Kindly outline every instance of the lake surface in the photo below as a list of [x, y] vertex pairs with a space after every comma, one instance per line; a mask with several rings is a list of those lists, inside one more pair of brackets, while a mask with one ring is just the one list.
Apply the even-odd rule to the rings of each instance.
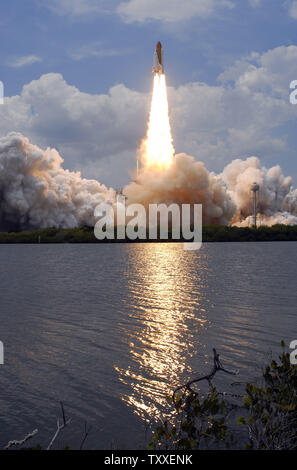
[[[66, 413], [72, 420], [57, 442], [56, 448], [68, 445], [75, 449], [80, 446], [86, 422], [93, 426], [85, 448], [145, 448], [147, 423], [162, 412], [166, 414], [165, 397], [176, 386], [209, 370], [212, 366], [212, 348], [216, 347], [226, 368], [239, 370], [238, 382], [258, 378], [271, 352], [278, 353], [281, 338], [288, 343], [297, 338], [297, 242], [283, 243], [228, 243], [204, 244], [198, 252], [183, 251], [183, 244], [176, 244], [34, 245], [0, 245], [0, 286], [1, 318], [0, 339], [5, 345], [5, 365], [0, 366], [0, 447], [12, 439], [20, 439], [37, 427], [40, 431], [32, 443], [48, 444], [56, 428], [56, 419], [60, 414], [59, 402], [63, 401]], [[218, 374], [215, 383], [219, 389], [227, 390], [234, 377]]]

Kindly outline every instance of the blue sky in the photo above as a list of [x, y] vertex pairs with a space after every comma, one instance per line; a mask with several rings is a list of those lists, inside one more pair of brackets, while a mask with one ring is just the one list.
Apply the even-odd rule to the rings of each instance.
[[177, 151], [189, 153], [202, 160], [209, 169], [218, 172], [234, 158], [257, 155], [267, 167], [279, 163], [287, 174], [297, 180], [296, 148], [296, 110], [288, 101], [290, 81], [297, 78], [297, 1], [267, 0], [236, 1], [232, 0], [129, 0], [122, 1], [113, 0], [12, 0], [1, 5], [0, 33], [1, 51], [0, 79], [4, 83], [7, 102], [1, 110], [3, 114], [0, 125], [1, 135], [14, 130], [21, 132], [38, 145], [56, 147], [65, 160], [65, 167], [82, 171], [83, 175], [96, 178], [108, 185], [120, 186], [129, 181], [129, 174], [135, 163], [135, 152], [140, 140], [144, 135], [152, 80], [150, 71], [155, 43], [160, 39], [163, 43], [173, 131]]

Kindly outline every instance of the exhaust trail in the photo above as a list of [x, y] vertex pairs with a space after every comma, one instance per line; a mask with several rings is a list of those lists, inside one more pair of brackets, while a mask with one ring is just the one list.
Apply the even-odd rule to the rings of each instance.
[[175, 151], [173, 146], [173, 142], [169, 118], [168, 104], [166, 82], [164, 73], [155, 73], [154, 78], [152, 101], [148, 125], [147, 136], [143, 141], [140, 150], [140, 158], [143, 165], [147, 168], [153, 168], [161, 170], [167, 168], [172, 164]]
[[183, 154], [175, 155], [169, 117], [166, 82], [164, 70], [163, 51], [160, 41], [156, 47], [152, 71], [154, 75], [153, 92], [147, 134], [140, 147], [138, 154], [142, 167], [138, 170], [136, 181], [133, 181], [123, 189], [123, 193], [127, 198], [127, 203], [140, 203], [148, 209], [150, 203], [180, 204], [187, 203], [203, 203], [203, 219], [206, 224], [228, 224], [235, 212], [236, 208], [230, 197], [227, 193], [224, 185], [217, 176], [208, 172], [203, 163], [195, 161], [193, 157]]

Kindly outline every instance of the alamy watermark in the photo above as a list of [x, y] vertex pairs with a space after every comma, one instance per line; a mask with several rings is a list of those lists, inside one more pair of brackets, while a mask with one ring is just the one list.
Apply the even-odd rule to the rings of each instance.
[[4, 345], [2, 341], [0, 341], [0, 365], [3, 365], [4, 363]]
[[290, 344], [290, 349], [294, 349], [295, 350], [290, 353], [290, 363], [293, 365], [297, 365], [297, 340], [292, 340]]
[[[177, 204], [173, 203], [168, 206], [165, 204], [149, 204], [147, 210], [144, 205], [136, 203], [127, 205], [125, 196], [118, 196], [116, 204], [104, 202], [95, 207], [94, 216], [99, 219], [95, 225], [94, 230], [95, 237], [99, 240], [123, 240], [128, 239], [133, 241], [138, 240], [158, 240], [158, 230], [159, 232], [159, 239], [166, 240], [184, 240], [184, 250], [199, 250], [202, 245], [202, 204]], [[171, 231], [171, 237], [169, 237], [169, 231]]]
[[0, 81], [0, 105], [3, 104], [4, 104], [4, 85], [2, 81]]
[[290, 89], [294, 90], [290, 93], [290, 103], [295, 105], [296, 103], [297, 105], [297, 80], [292, 80], [290, 84]]

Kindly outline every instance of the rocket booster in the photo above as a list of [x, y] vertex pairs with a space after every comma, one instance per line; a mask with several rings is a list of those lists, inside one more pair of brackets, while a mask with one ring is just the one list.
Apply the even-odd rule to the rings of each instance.
[[156, 48], [154, 54], [154, 58], [152, 72], [156, 74], [164, 74], [163, 52], [163, 50], [161, 42], [159, 41], [156, 46]]

